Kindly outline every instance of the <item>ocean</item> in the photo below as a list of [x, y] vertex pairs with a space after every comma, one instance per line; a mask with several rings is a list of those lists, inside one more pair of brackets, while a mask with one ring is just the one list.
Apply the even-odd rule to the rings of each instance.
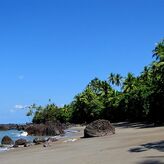
[[[12, 130], [8, 130], [6, 131], [0, 131], [0, 144], [1, 142], [1, 141], [4, 136], [9, 136], [13, 141], [17, 141], [15, 140], [22, 138], [27, 140], [28, 141], [34, 141], [32, 140], [36, 137], [32, 136], [23, 136], [22, 133], [24, 131]], [[6, 147], [0, 147], [0, 152], [6, 151], [10, 149]]]
[[[35, 138], [39, 136], [26, 136], [22, 135], [22, 131], [23, 133], [24, 131], [13, 130], [9, 130], [7, 131], [0, 131], [0, 143], [1, 145], [1, 141], [3, 137], [7, 135], [8, 136], [14, 141], [16, 141], [18, 139], [23, 138], [21, 139], [26, 139], [28, 141], [33, 141], [34, 137]], [[78, 134], [78, 131], [70, 129], [63, 130], [65, 131], [65, 134], [61, 136], [53, 136], [56, 138], [59, 140], [59, 139], [63, 139], [63, 138], [67, 140], [67, 139], [72, 138], [77, 132]], [[10, 148], [8, 147], [0, 147], [0, 153], [3, 152], [10, 150]], [[49, 136], [45, 137], [48, 138], [48, 137]]]

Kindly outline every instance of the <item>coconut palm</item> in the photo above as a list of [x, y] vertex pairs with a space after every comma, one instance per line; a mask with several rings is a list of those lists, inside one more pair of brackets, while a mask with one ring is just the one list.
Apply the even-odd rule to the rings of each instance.
[[108, 78], [109, 84], [110, 82], [113, 86], [115, 83], [115, 74], [111, 73]]
[[156, 60], [159, 60], [160, 62], [164, 62], [164, 39], [160, 42], [159, 42], [153, 51], [153, 57], [156, 57]]
[[133, 90], [134, 88], [135, 90], [135, 85], [136, 79], [132, 73], [128, 73], [126, 78], [125, 79], [123, 83], [123, 88], [122, 86], [123, 92], [129, 92]]
[[113, 84], [111, 85], [121, 86], [122, 82], [122, 76], [119, 74], [114, 74], [112, 72], [108, 78], [109, 83]]

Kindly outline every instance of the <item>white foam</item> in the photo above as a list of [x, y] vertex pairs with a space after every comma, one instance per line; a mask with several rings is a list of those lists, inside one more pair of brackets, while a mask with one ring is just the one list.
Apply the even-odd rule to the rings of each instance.
[[74, 142], [78, 140], [76, 139], [69, 139], [64, 141], [65, 143], [70, 142]]
[[3, 147], [5, 148], [1, 147], [0, 150], [0, 152], [4, 152], [10, 150], [6, 147]]
[[20, 136], [28, 136], [28, 133], [26, 132], [22, 132], [21, 131]]

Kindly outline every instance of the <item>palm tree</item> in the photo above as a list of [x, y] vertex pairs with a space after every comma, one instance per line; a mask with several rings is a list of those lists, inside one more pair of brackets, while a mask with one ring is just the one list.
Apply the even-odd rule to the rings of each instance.
[[160, 62], [164, 62], [164, 39], [160, 42], [159, 42], [153, 51], [153, 57], [156, 57], [156, 60], [159, 60]]
[[122, 90], [123, 88], [123, 92], [129, 92], [135, 88], [135, 85], [136, 79], [132, 73], [128, 73], [128, 74], [125, 80], [124, 79]]
[[116, 74], [115, 77], [115, 82], [116, 86], [121, 86], [122, 84], [122, 76], [120, 74]]
[[119, 74], [114, 74], [112, 72], [108, 78], [109, 83], [113, 84], [111, 85], [121, 86], [122, 82], [122, 76]]
[[156, 77], [159, 77], [157, 78], [163, 81], [164, 79], [164, 39], [160, 42], [159, 42], [153, 51], [153, 57], [156, 57], [156, 61], [154, 63], [153, 61], [152, 68], [152, 69]]
[[147, 81], [148, 82], [150, 80], [151, 76], [151, 68], [147, 66], [145, 66], [144, 69], [139, 77], [139, 80], [141, 80], [145, 82]]
[[111, 73], [109, 77], [108, 78], [109, 84], [110, 82], [113, 86], [115, 83], [115, 74]]

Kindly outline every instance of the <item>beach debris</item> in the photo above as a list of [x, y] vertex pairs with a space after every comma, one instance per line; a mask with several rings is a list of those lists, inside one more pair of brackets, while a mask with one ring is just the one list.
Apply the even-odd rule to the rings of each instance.
[[43, 147], [47, 147], [51, 146], [52, 143], [57, 141], [59, 140], [54, 137], [49, 137], [43, 145]]
[[99, 119], [99, 120], [94, 121], [87, 125], [85, 129], [84, 130], [84, 138], [94, 137], [98, 137], [110, 135], [115, 134], [115, 129], [112, 125], [108, 120]]
[[59, 140], [55, 137], [49, 137], [47, 140], [47, 142], [55, 142]]
[[63, 131], [66, 133], [77, 133], [81, 131], [79, 130], [67, 129]]
[[70, 142], [74, 142], [78, 140], [74, 138], [73, 139], [69, 139], [64, 141], [64, 143]]
[[48, 144], [45, 143], [44, 145], [43, 143], [43, 147], [48, 147]]
[[43, 144], [43, 147], [47, 147], [51, 146], [51, 143], [47, 141]]
[[23, 146], [25, 147], [29, 147], [35, 145], [32, 143], [28, 142]]
[[4, 136], [2, 139], [1, 144], [6, 145], [13, 145], [14, 143], [14, 141], [8, 136]]

